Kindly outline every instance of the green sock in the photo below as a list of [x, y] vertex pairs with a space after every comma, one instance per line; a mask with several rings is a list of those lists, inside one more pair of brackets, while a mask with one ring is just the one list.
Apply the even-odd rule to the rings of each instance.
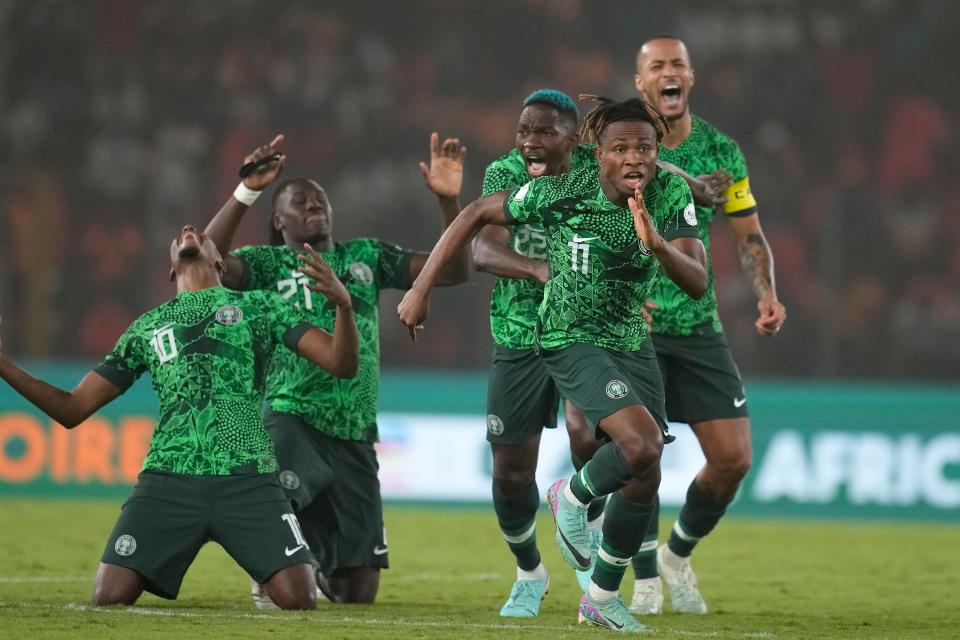
[[694, 548], [701, 539], [710, 533], [724, 514], [729, 502], [719, 502], [703, 492], [694, 480], [689, 486], [685, 503], [681, 509], [679, 517], [672, 530], [667, 543], [671, 551], [682, 557], [690, 556]]
[[518, 568], [528, 571], [535, 569], [542, 561], [536, 542], [535, 528], [536, 514], [539, 504], [539, 492], [534, 481], [528, 487], [514, 494], [505, 494], [494, 483], [493, 492], [494, 507], [500, 528], [510, 550], [515, 555]]
[[618, 490], [635, 476], [633, 469], [627, 464], [615, 443], [609, 442], [600, 448], [594, 456], [574, 477], [570, 484], [571, 491], [581, 503], [588, 504], [595, 498], [610, 494]]
[[648, 527], [639, 550], [632, 560], [632, 564], [636, 580], [653, 578], [659, 576], [656, 561], [656, 554], [659, 524], [659, 499], [657, 497]]
[[[590, 522], [594, 521], [602, 515], [606, 504], [606, 496], [593, 498], [588, 504], [587, 515], [587, 520]], [[585, 463], [582, 462], [579, 457], [571, 453], [571, 460], [575, 470], [580, 471], [583, 467]]]
[[617, 492], [610, 496], [605, 514], [603, 529], [603, 539], [592, 578], [593, 582], [601, 588], [610, 591], [618, 590], [630, 560], [640, 548], [642, 539], [648, 527], [654, 504], [638, 504], [627, 501]]

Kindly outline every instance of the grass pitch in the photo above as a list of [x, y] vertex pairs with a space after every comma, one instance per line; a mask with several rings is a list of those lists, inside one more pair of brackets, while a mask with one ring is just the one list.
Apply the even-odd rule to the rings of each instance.
[[[205, 547], [188, 573], [177, 602], [146, 595], [132, 608], [93, 609], [88, 605], [93, 577], [107, 536], [119, 512], [120, 502], [76, 502], [9, 500], [0, 501], [0, 638], [200, 638], [426, 638], [600, 638], [611, 632], [576, 624], [577, 586], [552, 544], [552, 522], [545, 511], [539, 525], [539, 545], [553, 582], [539, 618], [509, 621], [496, 615], [515, 577], [511, 559], [500, 537], [492, 511], [393, 507], [386, 512], [392, 568], [384, 572], [378, 605], [370, 607], [320, 604], [314, 613], [263, 612], [255, 609], [247, 594], [250, 580], [216, 544]], [[695, 564], [711, 613], [699, 616], [666, 614], [644, 620], [654, 628], [654, 637], [742, 639], [765, 638], [960, 638], [960, 563], [956, 549], [960, 538], [958, 525], [935, 525], [753, 521], [727, 518], [695, 553]], [[632, 576], [629, 572], [622, 591], [629, 601]], [[665, 530], [673, 521], [665, 517], [661, 523]]]

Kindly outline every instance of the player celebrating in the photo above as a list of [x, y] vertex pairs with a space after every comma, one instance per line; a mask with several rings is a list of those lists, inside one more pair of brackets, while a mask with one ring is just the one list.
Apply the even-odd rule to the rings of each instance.
[[[271, 234], [280, 245], [242, 247], [226, 257], [224, 282], [232, 288], [279, 291], [291, 307], [296, 307], [321, 328], [334, 322], [334, 307], [313, 296], [310, 281], [319, 275], [314, 265], [297, 262], [297, 252], [305, 243], [315, 249], [346, 287], [352, 297], [360, 335], [360, 364], [357, 376], [343, 381], [315, 369], [304, 368], [297, 359], [279, 351], [267, 381], [265, 424], [277, 447], [281, 483], [294, 505], [305, 536], [319, 564], [318, 584], [333, 602], [373, 603], [379, 588], [380, 569], [389, 566], [375, 451], [379, 372], [379, 293], [386, 288], [406, 289], [419, 274], [428, 256], [371, 238], [359, 238], [340, 243], [332, 240], [333, 212], [327, 193], [315, 182], [304, 177], [281, 181], [274, 192]], [[286, 159], [278, 150], [283, 140], [282, 135], [244, 159], [246, 164], [268, 163], [246, 178], [206, 229], [223, 251], [230, 247], [236, 227], [261, 190], [275, 179]], [[439, 196], [446, 226], [460, 212], [457, 198], [462, 182], [462, 170], [466, 149], [455, 139], [448, 139], [441, 145], [435, 132], [431, 137], [431, 164], [420, 164], [428, 186]], [[441, 277], [441, 284], [452, 285], [465, 281], [470, 269], [465, 251]], [[257, 585], [253, 585], [254, 602], [259, 606], [270, 606]]]
[[[717, 312], [711, 261], [707, 260], [708, 288], [703, 296], [695, 300], [668, 278], [660, 278], [653, 289], [653, 340], [664, 379], [668, 419], [689, 423], [706, 457], [706, 463], [688, 489], [686, 500], [667, 543], [657, 549], [658, 516], [654, 518], [634, 565], [636, 580], [631, 610], [637, 613], [660, 613], [663, 599], [657, 568], [669, 586], [674, 611], [704, 613], [708, 609], [697, 588], [697, 580], [688, 560], [696, 544], [714, 528], [734, 496], [751, 463], [750, 427], [747, 412], [747, 400], [737, 368], [725, 340]], [[761, 336], [775, 336], [785, 320], [785, 309], [777, 299], [772, 254], [761, 230], [755, 201], [751, 192], [744, 157], [734, 141], [689, 111], [688, 99], [695, 75], [684, 42], [672, 37], [656, 37], [643, 44], [637, 56], [636, 88], [670, 121], [670, 130], [661, 143], [660, 156], [694, 175], [730, 172], [733, 182], [726, 191], [723, 209], [740, 253], [742, 267], [758, 299], [759, 316], [755, 327]], [[709, 252], [709, 228], [714, 215], [714, 207], [699, 207], [696, 214], [700, 238]]]
[[[517, 563], [517, 578], [499, 615], [509, 617], [537, 616], [549, 580], [536, 543], [535, 524], [540, 498], [535, 477], [542, 428], [556, 426], [558, 393], [534, 347], [537, 313], [548, 277], [547, 240], [542, 225], [530, 224], [510, 227], [486, 226], [479, 232], [472, 247], [475, 268], [498, 276], [491, 301], [491, 332], [495, 342], [488, 387], [487, 439], [490, 443], [493, 460], [493, 503], [501, 531]], [[537, 176], [561, 174], [584, 167], [597, 167], [593, 145], [579, 145], [577, 106], [569, 96], [556, 90], [542, 89], [531, 93], [524, 101], [518, 124], [515, 149], [488, 165], [483, 180], [483, 195], [519, 187]], [[579, 412], [568, 403], [565, 412], [575, 462], [591, 458], [598, 445]], [[592, 503], [588, 520], [592, 531], [598, 531], [604, 501]]]
[[690, 295], [697, 298], [707, 288], [703, 246], [696, 234], [695, 212], [689, 187], [682, 178], [657, 168], [657, 148], [666, 123], [639, 98], [619, 103], [606, 99], [586, 117], [582, 129], [587, 138], [598, 143], [596, 155], [600, 169], [581, 169], [558, 177], [542, 176], [511, 192], [498, 192], [471, 203], [441, 237], [423, 270], [397, 309], [413, 340], [427, 317], [429, 293], [442, 267], [451, 261], [476, 229], [485, 224], [541, 223], [545, 230], [550, 271], [539, 312], [538, 346], [548, 371], [562, 395], [580, 409], [599, 436], [608, 440], [570, 481], [560, 480], [549, 488], [547, 496], [557, 524], [555, 537], [563, 558], [576, 569], [589, 567], [590, 543], [586, 522], [587, 505], [598, 496], [610, 495], [603, 525], [603, 540], [590, 584], [580, 600], [578, 619], [614, 630], [639, 631], [645, 628], [631, 616], [617, 590], [631, 558], [637, 551], [652, 512], [660, 477], [659, 462], [666, 430], [662, 384], [641, 311], [655, 274], [661, 268]]
[[177, 297], [139, 317], [120, 338], [111, 354], [70, 393], [33, 378], [0, 355], [0, 376], [23, 396], [66, 428], [72, 428], [127, 390], [140, 375], [149, 370], [160, 404], [160, 416], [133, 495], [128, 499], [106, 545], [96, 577], [92, 599], [95, 605], [133, 604], [145, 590], [164, 598], [176, 599], [185, 572], [204, 543], [215, 539], [256, 581], [264, 583], [271, 598], [283, 609], [313, 609], [316, 589], [309, 551], [289, 502], [277, 481], [274, 449], [260, 417], [265, 371], [276, 347], [283, 347], [338, 376], [353, 376], [358, 367], [358, 340], [349, 294], [328, 268], [314, 260], [321, 276], [310, 286], [337, 309], [334, 335], [313, 327], [275, 293], [229, 291], [221, 286], [222, 261], [214, 243], [188, 225], [171, 243], [171, 278], [177, 282]]
[[[499, 615], [511, 617], [537, 616], [549, 581], [536, 544], [535, 523], [539, 500], [535, 477], [542, 428], [556, 426], [558, 393], [534, 347], [537, 316], [548, 274], [546, 234], [541, 224], [526, 224], [507, 227], [487, 225], [478, 233], [473, 244], [474, 267], [498, 276], [491, 301], [491, 330], [495, 343], [488, 386], [487, 440], [491, 443], [493, 462], [493, 502], [500, 529], [517, 563], [517, 579]], [[524, 101], [517, 128], [516, 148], [491, 163], [484, 172], [483, 195], [518, 187], [541, 175], [560, 175], [583, 167], [597, 168], [594, 144], [580, 144], [577, 130], [579, 115], [575, 102], [563, 92], [545, 88], [531, 93]], [[577, 408], [565, 402], [565, 416], [575, 468], [580, 469], [600, 445]], [[675, 167], [658, 161], [661, 167], [682, 175], [694, 192], [694, 200], [710, 206], [718, 204], [719, 189], [712, 177], [697, 181]], [[592, 536], [599, 537], [604, 500], [598, 498], [588, 507], [588, 527]], [[593, 569], [576, 571], [582, 588], [586, 589]]]

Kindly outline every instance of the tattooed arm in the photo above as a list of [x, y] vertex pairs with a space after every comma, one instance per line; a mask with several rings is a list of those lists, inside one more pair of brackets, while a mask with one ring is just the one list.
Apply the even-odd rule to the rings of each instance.
[[742, 269], [758, 299], [759, 317], [755, 324], [758, 333], [763, 336], [772, 336], [777, 334], [786, 319], [786, 310], [777, 297], [774, 272], [774, 263], [772, 253], [762, 231], [757, 213], [743, 217], [727, 216], [733, 236], [736, 242]]

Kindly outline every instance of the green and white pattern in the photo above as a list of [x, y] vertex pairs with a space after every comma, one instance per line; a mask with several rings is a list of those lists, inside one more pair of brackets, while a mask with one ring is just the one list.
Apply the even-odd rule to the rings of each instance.
[[[490, 309], [491, 331], [494, 340], [497, 344], [512, 349], [533, 349], [538, 310], [543, 298], [544, 287], [538, 281], [506, 278], [498, 278], [494, 287]], [[517, 188], [530, 181], [524, 159], [516, 148], [489, 164], [484, 175], [482, 193], [485, 196], [498, 191]], [[522, 256], [547, 261], [547, 249], [546, 236], [542, 225], [536, 224], [510, 226], [510, 247]], [[572, 154], [571, 169], [596, 168], [595, 145], [583, 144], [575, 148]]]
[[[551, 277], [545, 287], [544, 298], [539, 311], [539, 345], [546, 349], [559, 349], [577, 343], [587, 343], [614, 350], [637, 351], [648, 337], [642, 309], [658, 270], [659, 262], [638, 239], [630, 210], [611, 202], [601, 190], [597, 169], [585, 168], [557, 177], [547, 176], [536, 179], [509, 194], [504, 204], [508, 219], [513, 224], [542, 223], [546, 233]], [[697, 237], [691, 192], [685, 181], [678, 176], [658, 169], [655, 176], [644, 189], [644, 201], [656, 228], [668, 241], [681, 237]]]
[[219, 287], [193, 292], [181, 292], [174, 299], [140, 316], [121, 336], [114, 349], [95, 370], [125, 391], [144, 371], [151, 374], [161, 413], [142, 469], [194, 475], [228, 475], [240, 469], [268, 473], [277, 469], [273, 446], [260, 417], [267, 371], [274, 353], [281, 349], [296, 358], [292, 350], [309, 325], [303, 315], [272, 292], [236, 292]]
[[[289, 353], [278, 351], [267, 381], [267, 401], [274, 411], [297, 415], [326, 435], [338, 439], [358, 441], [377, 441], [376, 413], [378, 402], [380, 351], [379, 336], [379, 294], [381, 289], [392, 288], [405, 289], [409, 287], [409, 262], [414, 253], [373, 238], [360, 238], [337, 244], [320, 255], [343, 283], [351, 295], [360, 341], [360, 365], [357, 375], [350, 379], [337, 378]], [[304, 285], [308, 280], [299, 270], [298, 252], [285, 246], [246, 246], [234, 252], [245, 264], [244, 289], [260, 289], [280, 292], [290, 306], [299, 308], [314, 324], [329, 331], [333, 331], [336, 309], [323, 295], [313, 292]]]
[[[702, 297], [695, 300], [682, 291], [677, 285], [664, 275], [658, 278], [653, 289], [652, 300], [659, 307], [652, 312], [654, 332], [673, 335], [708, 334], [722, 332], [722, 327], [717, 311], [714, 274], [710, 254], [710, 226], [714, 217], [715, 209], [708, 207], [697, 207], [698, 233], [705, 246], [707, 258], [708, 289]], [[694, 114], [690, 136], [674, 150], [660, 146], [659, 158], [680, 167], [692, 176], [699, 176], [723, 167], [732, 174], [735, 183], [747, 177], [747, 168], [744, 156], [736, 142]]]

